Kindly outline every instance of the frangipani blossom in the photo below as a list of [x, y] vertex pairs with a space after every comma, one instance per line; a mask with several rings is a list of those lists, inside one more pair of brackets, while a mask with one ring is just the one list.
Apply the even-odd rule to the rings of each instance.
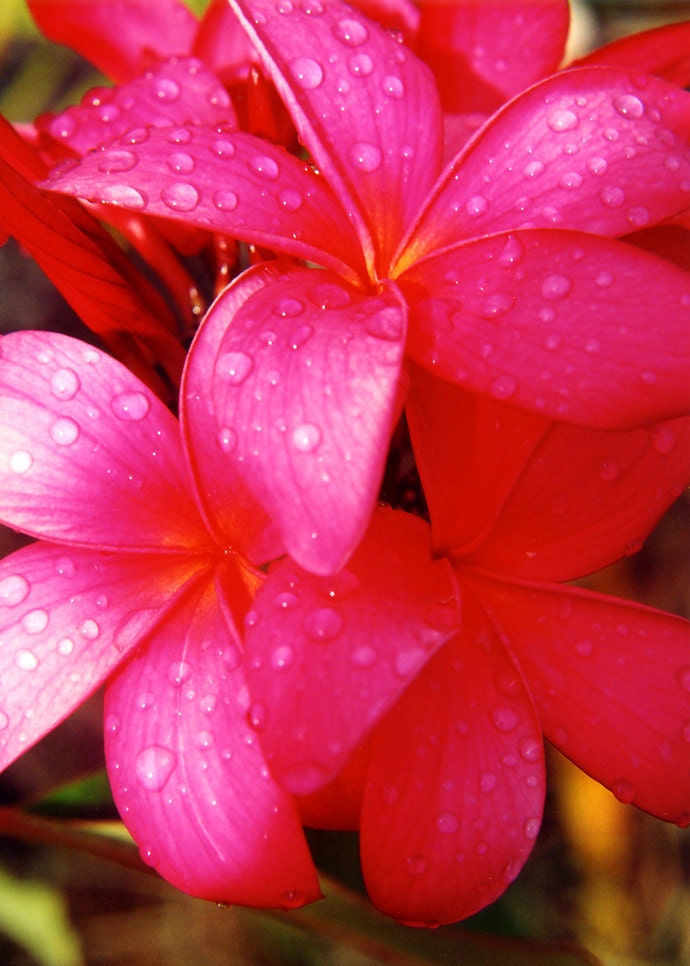
[[318, 885], [293, 800], [270, 778], [258, 743], [247, 721], [248, 699], [242, 664], [241, 621], [262, 578], [255, 566], [281, 551], [260, 510], [218, 462], [219, 444], [209, 424], [203, 392], [206, 360], [202, 349], [186, 372], [180, 425], [150, 390], [105, 353], [63, 335], [27, 332], [4, 336], [0, 348], [0, 519], [38, 540], [0, 562], [0, 743], [2, 768], [23, 753], [105, 681], [106, 757], [114, 798], [145, 859], [178, 888], [208, 899], [262, 906], [295, 906], [319, 897]]
[[[228, 457], [280, 527], [287, 550], [307, 568], [326, 574], [342, 565], [366, 527], [381, 476], [385, 447], [406, 389], [403, 343], [409, 356], [447, 380], [557, 419], [617, 430], [682, 412], [690, 405], [687, 334], [690, 321], [690, 279], [673, 265], [614, 238], [670, 218], [690, 206], [690, 95], [656, 78], [610, 68], [585, 68], [555, 75], [518, 96], [490, 120], [441, 176], [442, 126], [438, 95], [427, 68], [387, 32], [337, 0], [306, 7], [264, 0], [231, 0], [285, 102], [317, 170], [273, 145], [241, 132], [222, 134], [201, 125], [188, 125], [184, 149], [193, 170], [183, 176], [170, 171], [171, 146], [165, 134], [152, 128], [144, 144], [126, 147], [133, 160], [127, 171], [107, 173], [108, 161], [126, 146], [117, 141], [51, 182], [54, 188], [93, 200], [134, 197], [136, 209], [237, 237], [326, 268], [279, 267], [254, 292], [254, 281], [240, 279], [211, 312], [227, 324], [211, 384], [218, 423], [234, 427], [236, 443]], [[370, 360], [387, 358], [386, 382], [373, 393]], [[353, 458], [351, 434], [374, 441], [369, 452]], [[313, 426], [306, 446], [294, 446], [303, 425]], [[313, 331], [323, 341], [299, 348]], [[348, 420], [340, 418], [344, 398], [352, 411]], [[257, 397], [263, 398], [260, 420], [253, 417]]]
[[[247, 677], [253, 700], [262, 711], [255, 723], [272, 773], [288, 789], [308, 799], [312, 823], [360, 827], [363, 873], [373, 902], [396, 919], [419, 924], [448, 923], [469, 915], [495, 899], [519, 873], [539, 830], [544, 791], [543, 735], [623, 801], [685, 827], [690, 821], [690, 622], [649, 608], [563, 584], [636, 549], [667, 506], [683, 491], [690, 479], [690, 420], [687, 416], [643, 429], [612, 433], [554, 423], [446, 384], [442, 399], [433, 376], [414, 369], [415, 394], [408, 413], [432, 516], [433, 542], [424, 523], [393, 510], [377, 510], [372, 525], [344, 571], [330, 577], [313, 576], [287, 559], [273, 567], [246, 620]], [[398, 598], [417, 583], [425, 540], [434, 546], [435, 567], [452, 571], [453, 594], [410, 594], [404, 616], [398, 612]], [[329, 785], [354, 755], [361, 760], [347, 782], [348, 797], [333, 800]], [[410, 549], [402, 565], [391, 549], [405, 538]], [[289, 594], [290, 606], [277, 613], [275, 599]]]

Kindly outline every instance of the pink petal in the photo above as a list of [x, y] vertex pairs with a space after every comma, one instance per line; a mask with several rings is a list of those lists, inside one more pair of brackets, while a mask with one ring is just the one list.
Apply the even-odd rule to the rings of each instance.
[[193, 47], [193, 53], [223, 78], [226, 83], [242, 83], [246, 81], [250, 66], [258, 61], [257, 55], [249, 39], [239, 23], [235, 14], [230, 8], [226, 0], [210, 0], [202, 16]]
[[497, 400], [467, 392], [417, 366], [412, 366], [410, 387], [406, 404], [406, 414], [417, 464], [430, 513], [435, 551], [469, 553], [477, 546], [481, 546], [492, 529], [532, 453], [550, 426], [550, 420], [511, 407]]
[[575, 589], [513, 583], [485, 575], [472, 577], [493, 617], [502, 626], [531, 689], [547, 737], [584, 770], [611, 789], [617, 797], [665, 819], [687, 825], [690, 821], [690, 623], [679, 618], [635, 604]]
[[301, 139], [354, 220], [370, 262], [375, 258], [379, 274], [384, 274], [395, 247], [441, 168], [442, 124], [437, 92], [428, 68], [398, 42], [389, 32], [336, 0], [320, 5], [317, 13], [296, 4], [276, 4], [271, 0], [230, 0], [295, 121]]
[[657, 75], [672, 83], [685, 88], [690, 82], [690, 22], [686, 21], [639, 32], [617, 40], [601, 47], [571, 66], [603, 65], [631, 69]]
[[449, 168], [438, 185], [403, 258], [407, 260], [454, 243], [464, 237], [522, 227], [560, 227], [616, 236], [653, 224], [686, 209], [690, 204], [690, 152], [687, 143], [690, 126], [690, 95], [661, 80], [610, 68], [584, 68], [555, 75], [517, 97], [488, 122]]
[[557, 69], [563, 57], [569, 24], [569, 5], [567, 0], [504, 0], [500, 3], [471, 0], [425, 0], [421, 5], [419, 55], [434, 69], [445, 110], [455, 113], [474, 111], [493, 112], [506, 100]]
[[251, 492], [278, 525], [287, 551], [305, 568], [321, 574], [335, 572], [345, 563], [365, 530], [380, 487], [388, 443], [399, 412], [405, 384], [403, 364], [405, 313], [394, 288], [377, 296], [364, 296], [330, 273], [304, 269], [282, 272], [268, 265], [262, 269], [264, 285], [257, 290], [255, 273], [248, 291], [243, 278], [218, 299], [209, 314], [215, 327], [219, 313], [227, 326], [211, 377], [213, 405], [228, 463], [239, 470]]
[[690, 404], [689, 357], [690, 275], [667, 262], [632, 246], [592, 235], [554, 230], [522, 230], [478, 239], [420, 262], [399, 279], [412, 310], [408, 349], [413, 358], [443, 378], [543, 415], [605, 429], [624, 429], [687, 412]]
[[122, 366], [99, 350], [69, 337], [47, 332], [15, 332], [3, 337], [0, 349], [0, 485], [2, 492], [1, 520], [31, 535], [99, 548], [179, 550], [209, 546], [210, 540], [195, 509], [185, 469], [177, 422], [156, 396]]
[[239, 310], [245, 299], [266, 285], [266, 274], [261, 266], [244, 273], [242, 284], [233, 286], [222, 299], [227, 311], [212, 311], [206, 316], [188, 353], [180, 395], [180, 420], [183, 442], [196, 485], [197, 500], [207, 525], [220, 546], [228, 545], [258, 565], [283, 555], [284, 549], [278, 532], [247, 487], [239, 471], [239, 467], [228, 460], [226, 451], [236, 430], [224, 426], [216, 419], [209, 387], [209, 375], [213, 370], [227, 326], [232, 304]]
[[453, 634], [459, 623], [450, 570], [445, 560], [432, 561], [428, 526], [416, 517], [388, 509], [379, 509], [347, 568], [331, 577], [316, 577], [305, 572], [288, 559], [275, 567], [255, 599], [253, 611], [246, 617], [247, 679], [255, 704], [252, 712], [271, 771], [283, 785], [298, 795], [306, 795], [326, 785], [336, 777], [354, 749], [398, 697], [437, 648]]
[[373, 735], [369, 772], [362, 811], [361, 842], [362, 864], [367, 888], [375, 905], [398, 920], [417, 925], [448, 923], [467, 917], [496, 899], [520, 872], [539, 830], [545, 787], [543, 749], [539, 722], [519, 674], [491, 624], [470, 595], [463, 596], [463, 629], [423, 669]]
[[5, 767], [60, 722], [91, 694], [158, 620], [171, 599], [204, 564], [204, 560], [170, 555], [105, 554], [90, 550], [60, 547], [38, 542], [14, 553], [0, 561], [0, 769]]
[[83, 56], [104, 73], [117, 81], [128, 80], [140, 73], [156, 59], [176, 54], [182, 55], [188, 52], [197, 26], [197, 19], [180, 0], [156, 0], [155, 5], [148, 0], [27, 0], [27, 4], [33, 18], [44, 35], [55, 43], [65, 44]]
[[[661, 516], [690, 484], [690, 417], [624, 433], [599, 432], [555, 423], [525, 465], [491, 533], [471, 558], [472, 565], [529, 579], [570, 580], [601, 568], [638, 549]], [[487, 436], [492, 435], [496, 448], [504, 445], [501, 435], [484, 426]], [[484, 470], [476, 466], [474, 475], [484, 480]]]
[[319, 888], [293, 802], [270, 777], [257, 740], [247, 721], [249, 700], [242, 670], [238, 639], [224, 621], [214, 589], [186, 598], [151, 639], [147, 647], [111, 682], [106, 693], [106, 756], [111, 785], [120, 814], [139, 845], [143, 857], [177, 888], [196, 896], [220, 902], [265, 907], [294, 907], [319, 898]]
[[[173, 130], [155, 129], [131, 132], [125, 138], [85, 157], [79, 164], [57, 170], [44, 187], [90, 200], [117, 205], [141, 213], [175, 220], [186, 225], [231, 236], [331, 267], [351, 277], [363, 267], [360, 245], [339, 202], [323, 179], [308, 165], [287, 153], [284, 149], [246, 133], [216, 130], [213, 126], [177, 125]], [[123, 152], [127, 159], [124, 171]]]
[[[191, 163], [184, 149], [187, 132], [184, 128], [175, 139], [177, 124], [224, 124], [233, 128], [237, 126], [237, 119], [229, 96], [217, 77], [195, 58], [174, 59], [156, 65], [142, 76], [118, 87], [100, 87], [85, 93], [80, 106], [72, 106], [56, 116], [48, 116], [39, 123], [39, 129], [80, 155], [122, 137], [129, 132], [129, 140], [136, 144], [145, 142], [149, 126], [174, 128], [167, 132], [171, 144], [178, 143], [168, 162], [172, 172], [185, 174]], [[136, 156], [125, 148], [107, 155], [107, 163], [100, 161], [106, 173], [125, 172], [136, 164]]]

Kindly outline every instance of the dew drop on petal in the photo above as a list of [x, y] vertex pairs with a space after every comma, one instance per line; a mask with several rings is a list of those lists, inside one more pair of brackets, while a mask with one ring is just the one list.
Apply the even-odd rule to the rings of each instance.
[[295, 657], [294, 650], [288, 645], [281, 645], [274, 649], [270, 656], [270, 664], [273, 669], [281, 671], [286, 670], [294, 663]]
[[343, 19], [334, 25], [332, 29], [333, 35], [344, 44], [351, 47], [361, 46], [368, 38], [368, 29], [360, 22], [353, 19]]
[[230, 141], [226, 139], [218, 139], [213, 143], [211, 150], [216, 156], [224, 160], [228, 160], [234, 157], [236, 152], [234, 144]]
[[275, 181], [279, 174], [279, 167], [276, 161], [270, 157], [262, 156], [255, 156], [248, 161], [248, 165], [251, 170], [260, 177], [268, 181]]
[[677, 440], [675, 432], [669, 426], [657, 426], [652, 432], [652, 444], [654, 449], [658, 452], [662, 454], [670, 453], [675, 448]]
[[177, 211], [188, 212], [195, 209], [199, 203], [200, 197], [198, 190], [192, 185], [186, 182], [176, 182], [165, 186], [161, 192], [161, 198], [166, 206], [171, 209]]
[[196, 163], [193, 157], [188, 153], [179, 151], [170, 155], [167, 161], [167, 165], [172, 172], [176, 174], [188, 174], [195, 170]]
[[160, 100], [172, 102], [179, 98], [181, 91], [180, 85], [174, 79], [163, 77], [158, 77], [153, 80], [151, 85], [154, 95]]
[[58, 417], [51, 426], [50, 431], [51, 438], [57, 445], [66, 446], [73, 444], [78, 439], [80, 431], [77, 423], [69, 417]]
[[515, 710], [506, 706], [499, 706], [492, 709], [490, 713], [491, 721], [498, 731], [505, 733], [510, 733], [519, 725], [519, 716]]
[[282, 318], [293, 318], [303, 313], [304, 309], [304, 305], [300, 300], [292, 298], [284, 298], [279, 300], [273, 309], [274, 314]]
[[4, 712], [0, 711], [0, 731], [6, 730], [9, 725], [9, 717]]
[[543, 743], [539, 738], [526, 736], [519, 740], [518, 749], [521, 756], [526, 762], [533, 763], [537, 762], [541, 760], [544, 752], [543, 747]]
[[17, 450], [11, 456], [9, 462], [10, 469], [17, 474], [25, 474], [33, 465], [33, 456], [28, 451], [22, 450]]
[[573, 283], [571, 278], [567, 276], [558, 274], [548, 275], [542, 284], [541, 291], [544, 298], [550, 301], [556, 301], [564, 298], [570, 293]]
[[472, 195], [466, 203], [466, 211], [469, 217], [474, 218], [479, 217], [485, 213], [489, 207], [489, 201], [482, 195]]
[[424, 856], [417, 854], [406, 857], [406, 863], [409, 873], [413, 875], [421, 875], [428, 869], [428, 861]]
[[314, 59], [307, 57], [300, 57], [293, 60], [289, 63], [289, 68], [293, 78], [297, 86], [305, 90], [312, 90], [317, 88], [322, 84], [324, 77], [324, 73], [320, 64]]
[[600, 197], [602, 202], [606, 207], [613, 208], [621, 207], [624, 203], [625, 199], [625, 193], [620, 187], [614, 186], [606, 186], [600, 193]]
[[643, 206], [633, 206], [627, 210], [626, 217], [630, 224], [636, 228], [641, 228], [648, 224], [650, 220], [650, 214], [647, 208]]
[[532, 179], [537, 177], [543, 173], [545, 169], [544, 163], [536, 160], [527, 164], [523, 170], [523, 173], [526, 178]]
[[238, 351], [233, 351], [223, 354], [219, 359], [217, 365], [217, 373], [219, 377], [231, 385], [236, 386], [241, 385], [253, 370], [254, 366], [254, 362], [251, 356], [244, 352]]
[[224, 427], [220, 429], [217, 437], [219, 446], [222, 451], [226, 453], [232, 452], [235, 448], [237, 444], [237, 435], [234, 429], [230, 427]]
[[372, 73], [374, 67], [374, 63], [371, 57], [366, 53], [358, 53], [351, 57], [348, 62], [348, 67], [351, 73], [357, 77], [365, 77]]
[[645, 110], [644, 104], [639, 98], [634, 95], [628, 94], [623, 94], [613, 98], [613, 104], [614, 108], [621, 116], [632, 119], [638, 119], [644, 114]]
[[343, 630], [343, 618], [334, 608], [324, 607], [312, 611], [305, 620], [304, 629], [306, 636], [311, 640], [320, 643], [325, 643], [331, 641]]
[[364, 669], [371, 667], [378, 660], [379, 654], [372, 646], [363, 645], [356, 648], [351, 654], [350, 660], [353, 666]]
[[121, 206], [135, 210], [141, 210], [145, 208], [147, 204], [147, 198], [143, 193], [135, 188], [125, 184], [115, 184], [113, 185], [104, 185], [100, 190], [100, 194], [101, 200], [105, 203]]
[[19, 649], [14, 656], [15, 665], [21, 670], [26, 671], [32, 671], [36, 669], [39, 663], [37, 657], [32, 651], [25, 649]]
[[95, 620], [89, 618], [84, 621], [83, 622], [79, 629], [80, 634], [87, 640], [96, 640], [100, 634], [100, 628], [98, 624]]
[[111, 401], [111, 409], [115, 416], [122, 420], [135, 421], [140, 421], [145, 418], [150, 408], [150, 402], [147, 396], [143, 392], [137, 391], [125, 392], [115, 395]]
[[61, 638], [57, 643], [56, 648], [58, 653], [62, 656], [69, 656], [72, 652], [74, 648], [74, 643], [72, 639], [68, 638]]
[[0, 604], [9, 607], [14, 607], [21, 603], [26, 599], [30, 592], [30, 584], [26, 578], [18, 574], [13, 574], [0, 579]]
[[236, 209], [239, 202], [238, 196], [231, 189], [220, 189], [213, 193], [212, 199], [214, 206], [221, 211], [232, 211]]
[[135, 762], [135, 771], [137, 779], [144, 788], [150, 791], [161, 791], [169, 779], [176, 765], [176, 757], [172, 751], [160, 745], [152, 745], [142, 750], [138, 755]]
[[506, 400], [512, 397], [516, 393], [518, 386], [517, 380], [513, 377], [508, 375], [502, 375], [493, 381], [490, 386], [490, 393], [495, 399], [502, 400]]
[[371, 142], [356, 142], [351, 146], [349, 154], [351, 163], [358, 169], [366, 173], [372, 173], [376, 171], [380, 168], [383, 156], [380, 148]]
[[634, 800], [635, 794], [635, 789], [630, 783], [624, 780], [619, 780], [612, 783], [611, 790], [618, 800], [625, 804], [630, 804]]
[[72, 399], [76, 395], [80, 388], [80, 381], [76, 372], [70, 368], [61, 368], [56, 371], [51, 380], [51, 391], [54, 397], [60, 400], [66, 401]]
[[294, 448], [303, 453], [312, 453], [319, 447], [322, 437], [321, 431], [318, 426], [310, 423], [305, 423], [295, 428], [292, 434], [292, 441]]
[[292, 609], [298, 606], [299, 602], [299, 599], [297, 595], [290, 591], [285, 591], [276, 595], [273, 600], [273, 605], [280, 610], [285, 610]]
[[404, 85], [401, 79], [394, 75], [389, 75], [384, 78], [381, 84], [381, 87], [384, 94], [393, 99], [401, 99], [404, 95], [405, 92]]
[[191, 677], [192, 669], [189, 663], [184, 661], [175, 661], [170, 666], [168, 672], [168, 682], [174, 687], [180, 687]]
[[497, 782], [497, 778], [495, 773], [490, 771], [483, 771], [479, 777], [480, 790], [486, 794], [491, 792], [495, 789]]
[[514, 303], [514, 298], [506, 293], [496, 292], [487, 299], [482, 309], [481, 313], [482, 317], [488, 320], [502, 316], [512, 308]]
[[561, 109], [550, 115], [547, 121], [549, 128], [554, 132], [559, 133], [572, 130], [578, 125], [579, 121], [578, 116], [572, 111], [568, 109]]
[[439, 832], [443, 834], [452, 834], [458, 831], [460, 824], [458, 816], [450, 812], [441, 812], [436, 818], [436, 826]]
[[286, 188], [281, 190], [278, 197], [278, 201], [281, 207], [286, 211], [293, 212], [299, 209], [303, 203], [303, 197], [301, 193], [295, 189], [291, 188]]
[[44, 609], [36, 609], [27, 613], [22, 620], [22, 626], [26, 633], [32, 635], [42, 633], [48, 625], [49, 621], [49, 615]]

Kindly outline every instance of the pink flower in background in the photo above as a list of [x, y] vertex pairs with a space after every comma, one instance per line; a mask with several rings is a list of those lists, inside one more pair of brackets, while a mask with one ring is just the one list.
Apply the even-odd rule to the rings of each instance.
[[[336, 0], [311, 8], [249, 0], [233, 4], [284, 100], [316, 168], [251, 135], [188, 124], [185, 145], [171, 145], [165, 133], [151, 128], [144, 144], [113, 143], [50, 183], [54, 188], [93, 200], [119, 198], [139, 210], [233, 236], [323, 266], [324, 271], [279, 263], [236, 282], [211, 311], [227, 325], [210, 384], [218, 423], [235, 429], [235, 444], [227, 456], [281, 530], [287, 550], [306, 567], [322, 573], [338, 570], [364, 532], [378, 488], [390, 434], [406, 391], [405, 353], [446, 380], [555, 418], [607, 428], [624, 428], [684, 411], [688, 405], [687, 358], [690, 287], [684, 271], [613, 238], [674, 216], [690, 205], [689, 95], [658, 79], [603, 67], [557, 74], [518, 97], [492, 118], [441, 176], [441, 110], [428, 69], [388, 33]], [[182, 151], [188, 160], [185, 174], [171, 171], [170, 158]], [[127, 152], [127, 171], [108, 171], [109, 161]]]
[[301, 800], [304, 820], [327, 827], [360, 827], [364, 879], [375, 905], [401, 921], [427, 925], [457, 921], [493, 901], [518, 874], [539, 832], [545, 784], [542, 735], [622, 800], [684, 827], [690, 822], [690, 748], [687, 741], [690, 700], [690, 623], [659, 611], [564, 584], [637, 549], [663, 511], [690, 481], [690, 419], [685, 417], [643, 429], [612, 433], [554, 423], [446, 384], [441, 391], [433, 378], [417, 369], [409, 419], [432, 517], [433, 541], [425, 523], [397, 511], [378, 509], [368, 532], [343, 571], [330, 577], [314, 576], [287, 559], [273, 566], [246, 619], [246, 666], [256, 725], [272, 774]]
[[116, 805], [146, 860], [178, 888], [204, 898], [260, 906], [295, 906], [319, 897], [319, 888], [292, 799], [270, 777], [257, 741], [246, 720], [248, 703], [239, 627], [262, 578], [255, 566], [280, 552], [262, 513], [218, 460], [221, 451], [202, 396], [207, 361], [203, 347], [187, 370], [180, 425], [149, 389], [103, 352], [59, 334], [24, 332], [3, 337], [0, 360], [0, 444], [1, 520], [39, 540], [0, 562], [0, 743], [3, 767], [19, 756], [106, 681], [105, 730], [107, 765]]

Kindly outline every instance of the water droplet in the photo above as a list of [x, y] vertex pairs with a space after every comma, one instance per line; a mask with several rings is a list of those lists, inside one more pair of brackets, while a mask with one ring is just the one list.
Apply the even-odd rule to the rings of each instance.
[[504, 315], [513, 307], [514, 299], [511, 295], [504, 293], [497, 292], [490, 296], [484, 304], [481, 313], [483, 318], [488, 319], [492, 319]]
[[381, 87], [384, 94], [394, 99], [399, 99], [403, 98], [405, 92], [404, 85], [401, 79], [394, 75], [390, 75], [385, 77], [381, 83]]
[[606, 186], [600, 193], [601, 202], [607, 207], [612, 208], [617, 208], [622, 206], [625, 200], [625, 193], [621, 188], [614, 186]]
[[517, 380], [513, 377], [508, 375], [502, 375], [496, 379], [491, 383], [490, 390], [491, 395], [496, 399], [503, 400], [509, 399], [516, 393], [518, 386]]
[[537, 177], [543, 173], [545, 169], [545, 167], [543, 163], [537, 160], [535, 160], [526, 165], [523, 170], [525, 177], [532, 179]]
[[39, 662], [35, 655], [32, 651], [25, 649], [19, 649], [14, 656], [14, 663], [20, 670], [27, 671], [34, 671], [38, 666]]
[[213, 193], [212, 201], [215, 207], [221, 211], [232, 211], [236, 209], [239, 202], [238, 196], [231, 189], [220, 189]]
[[371, 646], [363, 645], [356, 648], [352, 653], [350, 659], [353, 666], [364, 669], [372, 666], [377, 661], [379, 656], [377, 651]]
[[159, 745], [152, 745], [142, 750], [138, 755], [135, 762], [135, 770], [136, 776], [142, 786], [149, 791], [161, 791], [169, 779], [176, 765], [176, 756], [169, 749]]
[[219, 432], [217, 439], [218, 439], [218, 444], [223, 452], [229, 453], [233, 451], [237, 444], [237, 435], [234, 429], [230, 427], [223, 427]]
[[344, 44], [351, 47], [356, 47], [365, 43], [368, 38], [368, 29], [360, 22], [353, 19], [343, 19], [334, 25], [332, 29], [333, 35]]
[[573, 645], [573, 649], [576, 654], [581, 657], [589, 657], [593, 650], [593, 642], [587, 639], [584, 639], [577, 642]]
[[380, 148], [369, 142], [355, 142], [350, 149], [349, 156], [352, 164], [358, 169], [364, 172], [369, 173], [374, 172], [380, 168], [382, 161], [382, 152]]
[[591, 338], [586, 341], [584, 347], [586, 352], [590, 354], [594, 354], [600, 351], [602, 347], [600, 340]]
[[147, 204], [147, 199], [145, 195], [137, 189], [126, 184], [116, 184], [112, 185], [104, 185], [100, 190], [100, 196], [103, 203], [125, 207], [134, 210], [141, 210], [145, 208]]
[[595, 283], [600, 287], [604, 288], [609, 287], [613, 284], [614, 280], [614, 275], [609, 271], [605, 270], [598, 273], [595, 278]]
[[629, 94], [625, 94], [614, 97], [613, 104], [615, 110], [624, 117], [632, 119], [638, 119], [644, 114], [645, 110], [643, 102], [636, 96]]
[[397, 342], [403, 337], [403, 316], [399, 309], [391, 306], [380, 310], [374, 314], [367, 320], [366, 329], [369, 334], [379, 339], [390, 342]]
[[506, 706], [497, 706], [491, 710], [490, 715], [493, 724], [497, 730], [503, 733], [510, 733], [519, 725], [519, 716], [515, 710]]
[[154, 94], [159, 100], [163, 100], [171, 102], [179, 98], [181, 91], [180, 86], [174, 79], [163, 77], [156, 77], [153, 81], [151, 86]]
[[288, 890], [283, 893], [280, 898], [280, 907], [286, 911], [298, 908], [304, 905], [306, 901], [306, 895], [297, 890]]
[[111, 401], [111, 408], [115, 416], [123, 420], [134, 421], [140, 421], [145, 418], [150, 408], [150, 402], [148, 396], [139, 391], [131, 391], [117, 394]]
[[188, 174], [195, 170], [196, 164], [195, 160], [192, 156], [185, 152], [175, 152], [169, 156], [167, 162], [168, 166], [173, 173], [178, 174]]
[[314, 424], [307, 423], [299, 426], [292, 432], [292, 445], [299, 451], [305, 453], [312, 453], [319, 447], [322, 437], [321, 430]]
[[633, 206], [627, 210], [627, 219], [635, 228], [641, 228], [648, 224], [650, 220], [650, 214], [647, 208], [643, 206]]
[[303, 203], [303, 196], [298, 190], [291, 188], [286, 188], [281, 190], [278, 196], [278, 201], [281, 207], [287, 211], [293, 212], [299, 209]]
[[22, 450], [17, 450], [11, 456], [9, 462], [10, 469], [17, 474], [25, 474], [33, 465], [33, 457], [28, 451]]
[[174, 687], [181, 687], [190, 677], [192, 673], [192, 666], [187, 662], [180, 660], [172, 663], [169, 668], [168, 673], [168, 682]]
[[191, 131], [189, 129], [182, 127], [175, 127], [167, 135], [166, 139], [169, 143], [180, 144], [187, 144], [191, 142], [193, 136]]
[[630, 783], [624, 780], [617, 780], [612, 785], [611, 790], [618, 800], [625, 804], [631, 804], [635, 796], [635, 789]]
[[284, 298], [279, 300], [273, 309], [273, 313], [283, 318], [293, 318], [298, 316], [304, 312], [304, 305], [300, 300], [292, 298]]
[[409, 873], [413, 875], [419, 875], [424, 873], [428, 867], [428, 862], [426, 858], [418, 854], [414, 854], [406, 858], [406, 863]]
[[32, 635], [38, 634], [44, 631], [48, 625], [49, 621], [49, 615], [44, 609], [36, 609], [27, 613], [22, 620], [22, 626], [26, 633]]
[[324, 77], [324, 73], [320, 64], [314, 59], [307, 57], [300, 57], [293, 60], [289, 63], [289, 68], [293, 78], [298, 87], [307, 90], [312, 90], [317, 88], [322, 84]]
[[475, 195], [470, 197], [466, 204], [466, 211], [469, 217], [474, 218], [478, 217], [486, 213], [489, 207], [489, 202], [483, 195]]
[[289, 591], [285, 591], [276, 595], [273, 600], [273, 605], [280, 610], [285, 610], [292, 609], [298, 606], [299, 602], [298, 596], [294, 593]]
[[80, 381], [76, 372], [69, 368], [61, 368], [56, 371], [51, 380], [51, 391], [55, 398], [64, 401], [74, 398], [80, 388]]
[[251, 356], [244, 352], [238, 351], [231, 351], [222, 355], [218, 361], [217, 366], [217, 373], [219, 377], [231, 385], [236, 386], [241, 385], [253, 370], [254, 366], [254, 362]]
[[410, 676], [415, 670], [416, 672], [428, 654], [424, 648], [408, 647], [396, 653], [393, 668], [397, 676], [404, 679]]
[[590, 172], [596, 176], [601, 176], [608, 170], [608, 163], [605, 158], [597, 157], [588, 159], [587, 166]]
[[295, 655], [293, 648], [288, 645], [281, 645], [274, 649], [270, 657], [270, 664], [273, 669], [278, 670], [286, 670], [294, 663]]
[[374, 68], [374, 62], [370, 55], [366, 53], [358, 53], [350, 58], [348, 62], [348, 66], [351, 73], [357, 77], [365, 77], [371, 74]]
[[488, 794], [495, 789], [497, 782], [497, 778], [495, 773], [490, 771], [485, 771], [480, 774], [479, 781], [481, 791]]
[[165, 186], [161, 192], [161, 198], [166, 205], [173, 210], [185, 212], [191, 211], [195, 209], [199, 203], [200, 197], [198, 190], [192, 185], [186, 182], [176, 182]]
[[233, 143], [226, 139], [217, 139], [211, 147], [211, 151], [218, 157], [224, 160], [229, 160], [235, 156], [236, 150]]
[[214, 743], [214, 738], [212, 733], [207, 730], [202, 730], [195, 736], [195, 745], [199, 750], [206, 751], [213, 747]]
[[518, 745], [519, 752], [524, 761], [531, 763], [539, 762], [543, 756], [543, 742], [538, 738], [526, 736], [520, 739]]
[[[441, 834], [453, 834], [458, 831], [460, 824], [457, 814], [449, 812], [441, 812], [436, 818], [436, 827]], [[417, 856], [411, 858], [421, 858]], [[427, 868], [425, 863], [424, 868]], [[408, 858], [408, 865], [410, 861]]]
[[255, 156], [248, 161], [249, 168], [257, 175], [263, 179], [269, 181], [275, 181], [279, 174], [280, 169], [276, 161], [270, 157], [262, 156]]
[[87, 640], [96, 640], [100, 634], [100, 628], [97, 622], [92, 619], [86, 619], [79, 629], [80, 634]]
[[21, 575], [17, 574], [13, 574], [0, 579], [0, 604], [9, 607], [14, 607], [21, 603], [26, 599], [30, 592], [30, 583]]
[[71, 445], [78, 439], [80, 432], [79, 427], [75, 420], [68, 417], [58, 417], [51, 426], [50, 431], [51, 438], [57, 445], [64, 446]]
[[72, 652], [74, 648], [74, 643], [72, 639], [68, 638], [61, 638], [57, 643], [56, 648], [58, 653], [62, 656], [69, 656]]
[[531, 817], [525, 821], [524, 828], [524, 834], [528, 839], [533, 840], [537, 838], [541, 824], [541, 820], [540, 817]]
[[558, 274], [548, 275], [542, 284], [541, 291], [544, 298], [550, 301], [556, 301], [564, 298], [570, 293], [573, 283], [571, 278], [567, 276]]
[[577, 189], [583, 184], [584, 178], [577, 172], [572, 171], [565, 174], [560, 180], [561, 187], [568, 189]]
[[524, 256], [524, 246], [517, 236], [510, 234], [498, 258], [499, 263], [502, 267], [509, 268], [518, 265]]
[[550, 129], [557, 133], [573, 130], [579, 124], [579, 118], [572, 110], [566, 109], [559, 109], [549, 116], [547, 123]]
[[677, 440], [675, 432], [669, 426], [657, 426], [651, 433], [653, 446], [656, 451], [663, 454], [669, 453], [675, 448]]
[[331, 607], [318, 608], [308, 615], [304, 624], [304, 631], [308, 638], [319, 643], [325, 643], [331, 641], [343, 630], [343, 619], [339, 613]]

